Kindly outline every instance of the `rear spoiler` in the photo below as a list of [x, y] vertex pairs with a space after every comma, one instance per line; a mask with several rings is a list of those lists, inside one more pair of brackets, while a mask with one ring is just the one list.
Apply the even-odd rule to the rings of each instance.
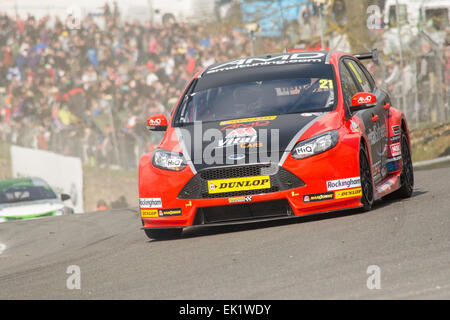
[[374, 49], [369, 53], [354, 54], [353, 56], [360, 60], [367, 59], [371, 59], [373, 60], [375, 64], [379, 64], [378, 53], [377, 49]]

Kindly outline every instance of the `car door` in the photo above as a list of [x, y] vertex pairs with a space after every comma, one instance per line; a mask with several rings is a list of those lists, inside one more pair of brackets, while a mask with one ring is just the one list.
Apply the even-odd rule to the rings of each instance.
[[376, 183], [383, 179], [387, 174], [386, 166], [388, 142], [388, 110], [384, 108], [384, 107], [387, 102], [387, 95], [381, 90], [376, 87], [367, 70], [357, 60], [346, 58], [344, 62], [355, 83], [358, 88], [359, 92], [369, 92], [374, 94], [377, 98], [377, 102], [375, 106], [369, 109], [359, 111], [358, 114], [364, 123], [369, 141], [371, 145], [372, 157], [372, 169], [374, 177], [374, 182]]

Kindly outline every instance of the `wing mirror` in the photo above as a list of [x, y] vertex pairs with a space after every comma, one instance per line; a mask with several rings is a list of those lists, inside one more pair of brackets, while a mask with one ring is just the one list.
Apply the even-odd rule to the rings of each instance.
[[164, 131], [166, 130], [168, 125], [167, 123], [167, 119], [164, 114], [155, 114], [157, 115], [150, 116], [147, 120], [147, 129], [151, 131]]
[[59, 196], [61, 196], [61, 200], [64, 201], [68, 200], [72, 197], [68, 194], [63, 193]]
[[351, 113], [352, 112], [356, 112], [360, 110], [367, 109], [375, 106], [376, 104], [376, 97], [374, 94], [366, 92], [360, 92], [355, 94], [352, 98], [352, 104], [350, 108]]

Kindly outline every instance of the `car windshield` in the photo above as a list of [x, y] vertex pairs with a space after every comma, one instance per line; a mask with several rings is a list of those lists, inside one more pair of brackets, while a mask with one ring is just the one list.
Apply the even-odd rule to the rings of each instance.
[[21, 202], [30, 201], [49, 199], [56, 199], [57, 197], [53, 190], [48, 186], [12, 186], [14, 187], [7, 188], [0, 190], [0, 204]]
[[215, 121], [249, 117], [254, 117], [307, 112], [325, 112], [333, 109], [335, 100], [334, 83], [331, 75], [327, 77], [310, 77], [279, 79], [273, 79], [232, 84], [214, 87], [195, 92], [185, 96], [176, 119], [176, 123], [181, 124], [191, 123], [197, 121]]

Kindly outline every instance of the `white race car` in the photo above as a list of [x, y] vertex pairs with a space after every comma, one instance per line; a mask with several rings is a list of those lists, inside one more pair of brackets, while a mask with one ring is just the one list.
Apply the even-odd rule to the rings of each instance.
[[70, 195], [62, 194], [59, 199], [56, 194], [48, 184], [43, 179], [34, 177], [32, 178], [21, 178], [4, 180], [0, 181], [0, 222], [4, 222], [13, 220], [38, 218], [48, 216], [57, 216], [70, 213], [73, 213], [73, 209], [66, 206], [63, 201], [70, 199]]

